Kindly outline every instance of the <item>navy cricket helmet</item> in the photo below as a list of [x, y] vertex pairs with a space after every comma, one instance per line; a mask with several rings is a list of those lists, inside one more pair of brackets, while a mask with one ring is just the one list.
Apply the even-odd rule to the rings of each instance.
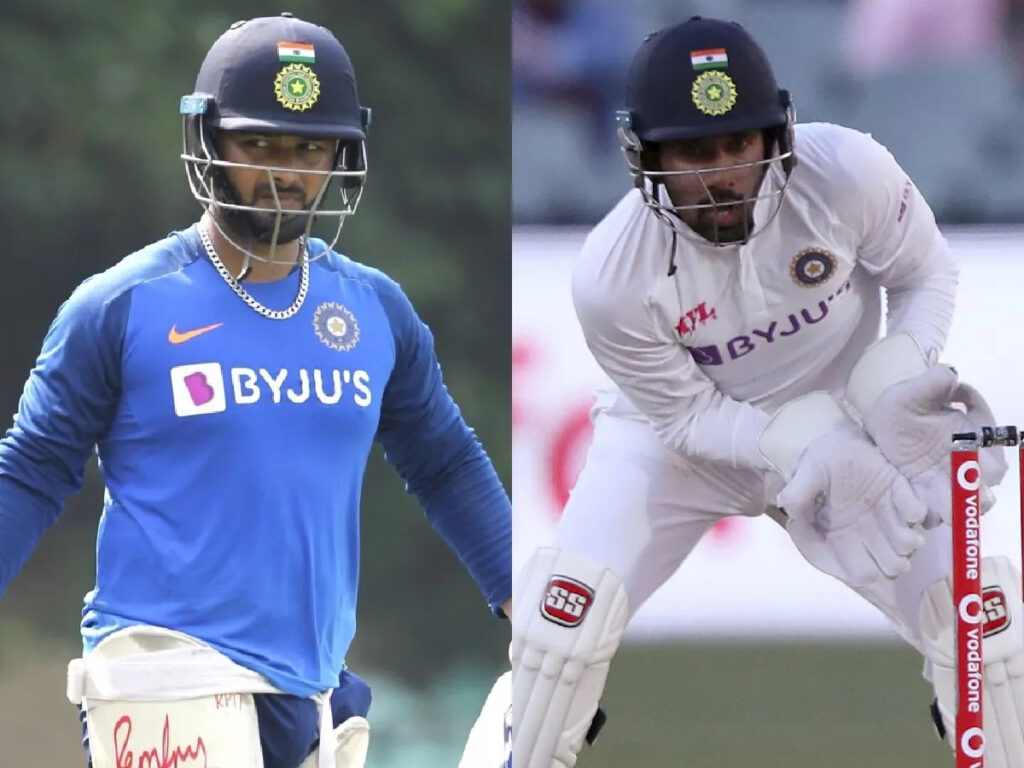
[[778, 204], [796, 159], [793, 149], [794, 113], [790, 92], [779, 88], [771, 65], [763, 50], [742, 26], [734, 22], [695, 16], [684, 22], [648, 35], [635, 55], [627, 77], [625, 108], [616, 113], [617, 133], [635, 184], [644, 192], [645, 201], [659, 213], [675, 212], [702, 207], [716, 207], [715, 201], [695, 206], [674, 206], [663, 188], [666, 175], [694, 175], [703, 181], [703, 176], [722, 170], [719, 166], [689, 171], [663, 171], [654, 165], [649, 151], [660, 142], [698, 139], [759, 130], [765, 132], [767, 157], [757, 163], [767, 175], [773, 164], [780, 168], [782, 179], [770, 190], [759, 192], [747, 202], [776, 196]]
[[[183, 122], [183, 154], [188, 180], [194, 197], [213, 214], [218, 226], [225, 225], [234, 236], [277, 245], [308, 234], [315, 219], [337, 218], [334, 244], [346, 217], [355, 212], [364, 185], [367, 170], [365, 140], [370, 121], [370, 109], [360, 106], [353, 66], [345, 49], [328, 29], [285, 14], [236, 22], [212, 44], [200, 68], [193, 93], [182, 97], [180, 106]], [[245, 167], [266, 171], [273, 190], [273, 168], [230, 163], [221, 159], [216, 148], [218, 131], [249, 131], [265, 134], [281, 134], [339, 142], [334, 167], [328, 171], [301, 171], [324, 176], [318, 196], [302, 211], [255, 207], [240, 200], [225, 171], [227, 167]], [[335, 180], [342, 200], [338, 205], [325, 202]]]

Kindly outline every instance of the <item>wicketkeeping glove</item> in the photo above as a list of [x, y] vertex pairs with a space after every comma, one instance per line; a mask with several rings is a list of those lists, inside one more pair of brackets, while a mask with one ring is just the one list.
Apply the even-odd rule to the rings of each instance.
[[909, 483], [849, 418], [830, 394], [819, 392], [792, 401], [775, 414], [758, 441], [763, 455], [777, 470], [785, 482], [775, 502], [786, 514], [786, 527], [798, 549], [812, 565], [854, 587], [862, 587], [882, 579], [892, 579], [909, 570], [911, 557], [924, 542], [920, 526], [928, 511]]
[[927, 513], [927, 507], [915, 494], [911, 486], [853, 424], [814, 440], [808, 447], [793, 476], [777, 497], [777, 505], [788, 515], [787, 530], [800, 550], [810, 562], [853, 587], [863, 587], [883, 577], [893, 579], [910, 569], [910, 558], [924, 542], [920, 527]]
[[[928, 361], [908, 334], [896, 334], [885, 338], [868, 349], [855, 366], [848, 381], [845, 396], [863, 421], [864, 428], [883, 454], [912, 485], [929, 510], [924, 526], [930, 528], [951, 519], [950, 451], [952, 434], [962, 432], [980, 432], [981, 426], [993, 426], [995, 422], [991, 409], [977, 389], [959, 382], [955, 369]], [[982, 484], [981, 507], [983, 512], [993, 505], [994, 497], [989, 489], [999, 483], [1007, 472], [1007, 465], [1002, 447], [991, 447], [979, 451]]]

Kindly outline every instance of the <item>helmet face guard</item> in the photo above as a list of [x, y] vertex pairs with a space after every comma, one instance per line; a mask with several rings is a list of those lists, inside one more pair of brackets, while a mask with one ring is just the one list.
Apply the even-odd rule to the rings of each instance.
[[[785, 102], [786, 122], [781, 125], [760, 127], [765, 137], [767, 157], [749, 162], [676, 171], [669, 171], [646, 166], [645, 162], [655, 150], [655, 142], [643, 142], [633, 129], [633, 120], [630, 111], [621, 110], [616, 113], [617, 134], [633, 184], [640, 190], [647, 205], [675, 231], [688, 239], [720, 246], [747, 242], [757, 234], [778, 214], [789, 179], [789, 175], [796, 162], [793, 146], [794, 112], [788, 92], [780, 91], [781, 97]], [[699, 234], [683, 224], [687, 214], [710, 210], [714, 213], [739, 206], [742, 210], [741, 222], [743, 231], [741, 238], [726, 238], [719, 232], [716, 217], [712, 235], [708, 237]], [[741, 170], [747, 168], [760, 168], [760, 181], [752, 195], [730, 200], [717, 200], [706, 178], [728, 170]], [[665, 181], [672, 178], [691, 178], [697, 180], [708, 202], [678, 206], [672, 199]], [[764, 211], [761, 226], [754, 228], [753, 221], [755, 209]]]
[[[770, 63], [761, 48], [738, 23], [695, 17], [649, 35], [635, 54], [627, 79], [626, 108], [616, 113], [617, 133], [633, 183], [641, 190], [646, 204], [676, 233], [700, 243], [723, 246], [750, 240], [778, 213], [789, 177], [797, 161], [794, 152], [794, 108], [789, 92], [778, 88]], [[749, 162], [676, 171], [662, 169], [656, 161], [659, 144], [724, 136], [759, 131], [765, 138], [765, 156]], [[716, 196], [708, 178], [727, 170], [760, 169], [759, 180], [752, 195]], [[717, 215], [710, 232], [698, 232], [685, 224], [694, 214], [741, 209], [741, 229], [731, 225], [720, 233]], [[670, 196], [672, 179], [695, 179], [705, 194], [697, 204], [679, 205]]]
[[[278, 244], [309, 236], [315, 223], [329, 221], [335, 229], [328, 248], [317, 251], [320, 256], [335, 245], [346, 218], [356, 212], [367, 174], [366, 136], [370, 122], [370, 110], [359, 105], [354, 71], [346, 50], [329, 30], [286, 14], [236, 22], [211, 46], [201, 66], [193, 93], [181, 98], [179, 109], [182, 119], [182, 157], [191, 194], [210, 215], [219, 232], [248, 257], [274, 262]], [[218, 153], [218, 134], [229, 131], [291, 136], [312, 140], [337, 142], [334, 161], [330, 169], [282, 168], [226, 161]], [[281, 172], [321, 177], [316, 194], [299, 210], [283, 207], [274, 177]], [[273, 206], [259, 206], [242, 199], [229, 174], [232, 170], [256, 171], [262, 174], [273, 198]]]
[[[308, 238], [315, 222], [332, 221], [333, 234], [328, 240], [329, 249], [337, 242], [346, 219], [355, 213], [361, 198], [367, 172], [365, 139], [339, 139], [333, 169], [322, 171], [287, 168], [231, 162], [221, 159], [216, 147], [216, 132], [205, 117], [209, 97], [192, 95], [182, 98], [183, 146], [181, 155], [190, 189], [197, 202], [212, 214], [217, 225], [235, 246], [247, 252], [252, 250], [234, 239], [269, 245], [269, 257], [248, 253], [252, 258], [273, 262], [277, 244], [293, 241], [301, 236]], [[299, 173], [323, 177], [316, 197], [302, 210], [283, 208], [274, 181], [275, 172]], [[263, 173], [274, 198], [274, 208], [251, 205], [241, 201], [226, 171], [231, 168], [254, 170]], [[370, 125], [370, 109], [361, 108], [364, 131]], [[325, 249], [310, 258], [316, 258], [326, 253]], [[280, 133], [263, 129], [258, 132]]]

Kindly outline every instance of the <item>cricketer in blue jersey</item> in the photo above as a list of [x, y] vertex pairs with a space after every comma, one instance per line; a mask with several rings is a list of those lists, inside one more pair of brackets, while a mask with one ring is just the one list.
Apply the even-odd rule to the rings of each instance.
[[[397, 283], [379, 271], [347, 258], [309, 232], [314, 220], [337, 219], [334, 240], [362, 194], [369, 110], [359, 106], [353, 69], [341, 44], [326, 29], [285, 15], [236, 23], [209, 49], [193, 93], [182, 99], [185, 164], [193, 193], [206, 210], [198, 223], [144, 248], [83, 283], [58, 311], [25, 387], [14, 424], [0, 443], [0, 593], [4, 590], [70, 495], [81, 487], [84, 465], [97, 450], [106, 491], [97, 544], [96, 587], [86, 595], [82, 626], [85, 662], [139, 629], [156, 632], [156, 642], [133, 640], [133, 653], [151, 646], [179, 654], [208, 678], [211, 668], [242, 687], [217, 689], [216, 710], [233, 692], [250, 695], [264, 768], [362, 765], [366, 741], [347, 752], [339, 735], [336, 756], [314, 747], [332, 728], [366, 715], [370, 697], [367, 685], [343, 666], [354, 633], [359, 561], [359, 507], [363, 473], [375, 439], [499, 615], [511, 596], [510, 503], [486, 455], [445, 388], [430, 333]], [[177, 754], [147, 753], [140, 724], [120, 713], [110, 733], [89, 720], [93, 768], [122, 768], [132, 760], [213, 759], [218, 735], [185, 733], [190, 721], [210, 722], [186, 707], [169, 738], [170, 715], [163, 722], [163, 750], [178, 737]], [[135, 698], [189, 697], [193, 668], [180, 668], [157, 691], [124, 677], [112, 693], [85, 674], [81, 698], [83, 710], [98, 699], [140, 714]], [[252, 763], [221, 752], [220, 768]]]

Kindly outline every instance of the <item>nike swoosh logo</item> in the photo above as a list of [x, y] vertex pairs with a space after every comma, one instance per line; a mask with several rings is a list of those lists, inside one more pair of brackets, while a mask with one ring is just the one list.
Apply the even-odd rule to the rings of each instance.
[[176, 325], [171, 328], [168, 334], [168, 341], [172, 344], [180, 344], [191, 340], [203, 334], [221, 327], [224, 323], [220, 322], [186, 331], [180, 332], [176, 329]]

